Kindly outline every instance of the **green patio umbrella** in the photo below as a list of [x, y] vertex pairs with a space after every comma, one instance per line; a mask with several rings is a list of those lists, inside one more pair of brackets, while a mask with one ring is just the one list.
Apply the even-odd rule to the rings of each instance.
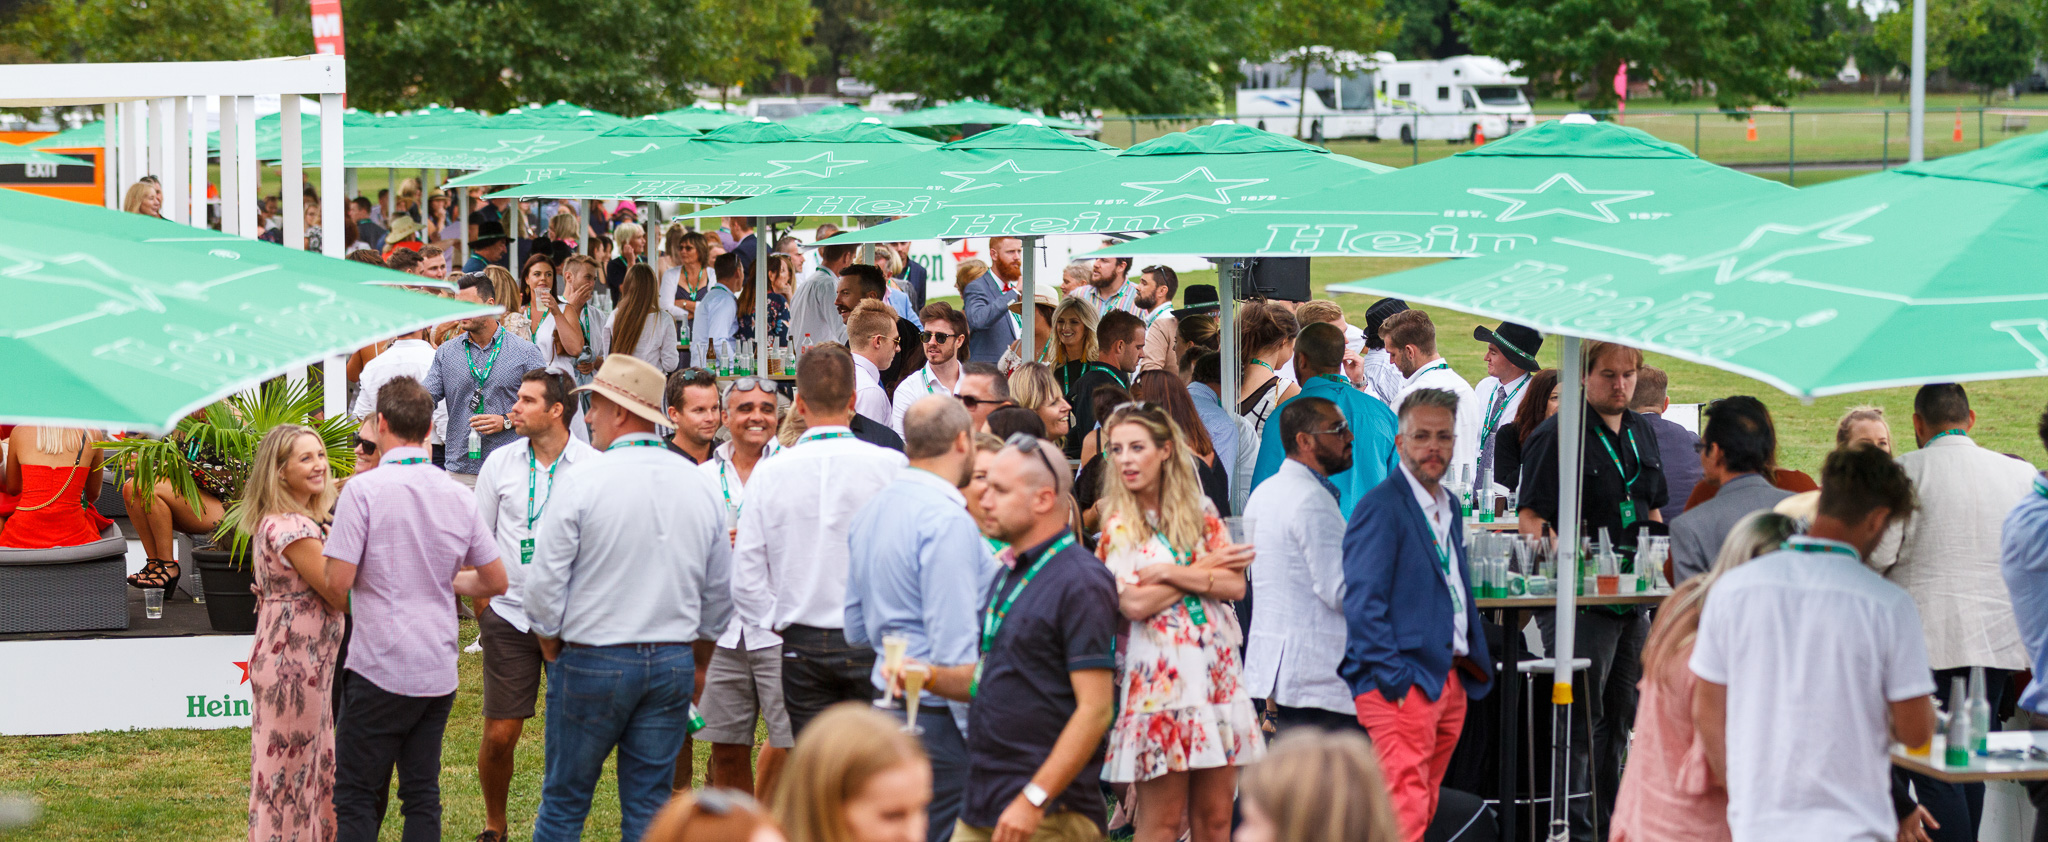
[[976, 193], [1101, 162], [1117, 153], [1117, 148], [1041, 126], [1015, 125], [993, 130], [885, 164], [873, 165], [836, 177], [700, 211], [700, 216], [896, 216], [923, 213]]
[[105, 143], [105, 128], [104, 121], [93, 121], [76, 128], [63, 131], [25, 144], [27, 148], [36, 149], [67, 148], [102, 148]]
[[1551, 121], [1448, 158], [1250, 209], [1207, 223], [1121, 244], [1096, 255], [1331, 256], [1465, 257], [1508, 251], [1557, 235], [1630, 230], [1646, 222], [1677, 216], [1710, 206], [1789, 194], [1793, 188], [1699, 160], [1693, 153], [1638, 130], [1609, 123]]
[[749, 118], [743, 115], [716, 109], [711, 109], [693, 105], [683, 108], [657, 113], [652, 116], [695, 129], [707, 131], [738, 123], [748, 122]]
[[11, 374], [10, 388], [0, 392], [0, 422], [163, 432], [193, 410], [279, 374], [404, 332], [496, 309], [360, 282], [361, 273], [418, 280], [376, 267], [301, 253], [249, 239], [225, 238], [168, 221], [10, 191], [0, 191], [0, 215], [11, 235], [0, 246], [0, 294], [13, 304], [0, 315], [0, 361]]
[[1086, 131], [1087, 127], [1069, 120], [996, 105], [984, 101], [968, 99], [946, 105], [916, 110], [886, 118], [884, 123], [896, 128], [947, 137], [957, 133], [960, 127], [968, 125], [1003, 126], [1033, 121], [1050, 128], [1074, 131]]
[[549, 113], [538, 109], [506, 114], [487, 119], [478, 127], [490, 129], [545, 129], [601, 132], [624, 124], [626, 120], [586, 111], [575, 114]]
[[786, 126], [806, 132], [819, 132], [836, 130], [875, 116], [856, 105], [845, 103], [841, 103], [828, 106], [816, 112], [779, 121]]
[[1221, 123], [1150, 140], [1096, 164], [964, 196], [938, 210], [837, 236], [834, 241], [858, 243], [984, 237], [1153, 231], [1197, 225], [1239, 210], [1387, 172], [1391, 168], [1336, 154], [1285, 136], [1235, 124]]
[[425, 108], [379, 117], [374, 125], [390, 128], [452, 127], [475, 127], [481, 125], [488, 119], [485, 115], [462, 108], [445, 108], [435, 104]]
[[[639, 169], [641, 156], [614, 166], [636, 168], [629, 174], [570, 176], [498, 193], [492, 197], [541, 196], [564, 198], [639, 198], [672, 199], [731, 198], [761, 195], [779, 189], [831, 178], [841, 173], [902, 158], [935, 148], [936, 142], [864, 121], [831, 133], [801, 134], [780, 126], [782, 140], [746, 144], [717, 154]], [[778, 136], [765, 128], [773, 123], [752, 131], [759, 138]], [[713, 141], [728, 129], [706, 135], [703, 141]], [[728, 135], [741, 135], [736, 125]]]
[[748, 145], [781, 143], [804, 138], [806, 134], [766, 120], [754, 120], [725, 126], [706, 133], [695, 141], [646, 152], [609, 163], [591, 165], [569, 174], [502, 191], [493, 195], [510, 197], [616, 198], [590, 193], [591, 185], [603, 185], [620, 176], [668, 167], [742, 148]]
[[693, 141], [702, 136], [701, 132], [651, 117], [647, 117], [617, 127], [586, 140], [541, 153], [512, 164], [472, 173], [450, 180], [446, 186], [459, 187], [475, 185], [521, 185], [583, 171], [592, 166], [612, 162]]
[[[429, 129], [425, 130], [375, 128], [354, 130], [365, 141], [360, 145], [351, 142], [349, 133], [344, 134], [344, 166], [360, 168], [371, 167], [479, 170], [508, 164], [597, 136], [598, 132], [593, 130], [478, 128]], [[321, 154], [308, 149], [305, 166], [320, 166]]]
[[613, 113], [571, 103], [559, 99], [554, 103], [526, 108], [525, 112], [560, 117], [580, 117], [591, 116], [608, 122], [614, 126], [629, 122], [629, 118]]
[[2038, 271], [2048, 258], [2048, 135], [2009, 140], [1984, 150], [1626, 228], [1580, 231], [1500, 256], [1441, 264], [1331, 287], [1333, 291], [1389, 295], [1523, 323], [1548, 332], [1624, 343], [1748, 375], [1802, 398], [1913, 384], [2048, 375], [2048, 294]]

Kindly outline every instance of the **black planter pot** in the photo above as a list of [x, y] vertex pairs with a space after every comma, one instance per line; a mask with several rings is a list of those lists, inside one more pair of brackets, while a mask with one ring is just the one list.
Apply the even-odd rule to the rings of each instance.
[[250, 633], [255, 631], [257, 622], [256, 611], [257, 599], [251, 588], [253, 584], [253, 569], [246, 554], [236, 555], [218, 548], [203, 548], [193, 550], [192, 557], [201, 574], [210, 624], [216, 632]]

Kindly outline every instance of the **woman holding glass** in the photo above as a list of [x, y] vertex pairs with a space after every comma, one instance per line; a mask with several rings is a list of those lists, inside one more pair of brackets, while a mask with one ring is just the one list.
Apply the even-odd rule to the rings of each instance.
[[1258, 719], [1242, 681], [1242, 629], [1227, 602], [1244, 598], [1252, 547], [1234, 543], [1199, 485], [1185, 437], [1163, 407], [1127, 403], [1104, 423], [1109, 476], [1104, 482], [1103, 527], [1098, 553], [1118, 581], [1120, 608], [1130, 623], [1129, 642], [1120, 659], [1118, 716], [1109, 737], [1103, 780], [1133, 783], [1137, 842], [1173, 842], [1185, 823], [1192, 828], [1194, 842], [1224, 842], [1229, 838], [1237, 768], [1258, 760], [1265, 746]]
[[342, 636], [346, 593], [328, 588], [324, 555], [325, 525], [336, 494], [324, 441], [311, 427], [280, 424], [259, 443], [236, 517], [236, 530], [250, 536], [259, 616], [247, 672], [252, 694], [252, 760], [249, 831], [250, 839], [333, 839], [336, 829], [332, 800], [335, 768], [333, 708], [330, 697]]

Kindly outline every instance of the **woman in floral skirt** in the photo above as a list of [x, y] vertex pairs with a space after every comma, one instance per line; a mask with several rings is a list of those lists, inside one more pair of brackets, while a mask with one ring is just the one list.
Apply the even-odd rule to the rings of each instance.
[[259, 443], [237, 516], [237, 529], [250, 536], [258, 600], [258, 623], [248, 669], [252, 695], [252, 762], [249, 831], [250, 842], [323, 842], [334, 838], [334, 728], [330, 695], [342, 632], [346, 594], [329, 590], [324, 569], [325, 522], [336, 493], [323, 440], [311, 427], [280, 424]]
[[1118, 580], [1121, 610], [1130, 622], [1128, 646], [1120, 647], [1118, 716], [1109, 738], [1104, 780], [1133, 783], [1137, 842], [1173, 842], [1186, 821], [1195, 842], [1226, 842], [1229, 836], [1237, 769], [1263, 755], [1263, 736], [1251, 701], [1241, 681], [1241, 627], [1227, 601], [1244, 597], [1252, 547], [1232, 544], [1221, 520], [1203, 495], [1184, 436], [1163, 407], [1136, 403], [1119, 407], [1102, 427], [1109, 470], [1103, 482], [1103, 530], [1098, 552]]

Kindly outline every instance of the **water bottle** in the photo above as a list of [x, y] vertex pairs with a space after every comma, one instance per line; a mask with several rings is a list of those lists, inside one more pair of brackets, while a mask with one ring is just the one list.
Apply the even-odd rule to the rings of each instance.
[[1973, 730], [1969, 700], [1966, 694], [1964, 677], [1953, 677], [1948, 707], [1949, 721], [1944, 758], [1945, 766], [1968, 766], [1970, 753], [1969, 748]]
[[1987, 753], [1988, 735], [1992, 719], [1986, 688], [1986, 678], [1983, 666], [1971, 667], [1969, 687], [1969, 701], [1970, 725], [1969, 748], [1972, 753], [1982, 757]]

